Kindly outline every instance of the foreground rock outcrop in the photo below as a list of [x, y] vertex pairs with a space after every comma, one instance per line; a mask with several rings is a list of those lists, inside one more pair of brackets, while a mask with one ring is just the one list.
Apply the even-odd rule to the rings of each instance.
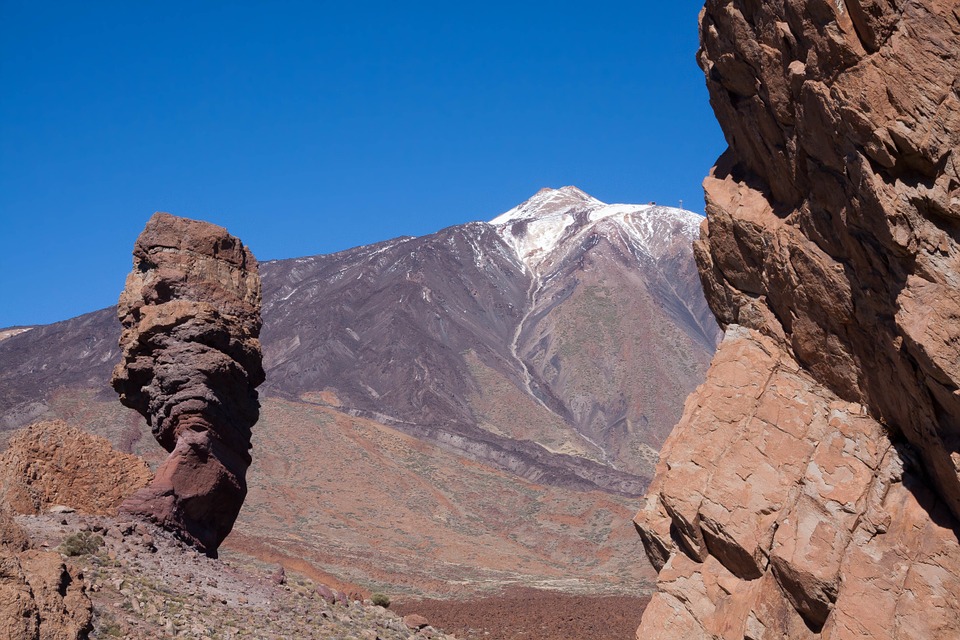
[[30, 548], [29, 537], [10, 515], [5, 504], [0, 501], [0, 637], [12, 640], [76, 640], [87, 637], [92, 627], [92, 607], [82, 574], [68, 569], [58, 553]]
[[259, 338], [261, 293], [257, 262], [249, 250], [223, 228], [158, 212], [149, 220], [134, 249], [134, 264], [117, 307], [123, 330], [120, 341], [124, 359], [114, 370], [112, 383], [125, 405], [137, 410], [146, 418], [156, 439], [171, 454], [158, 470], [152, 483], [125, 501], [120, 510], [145, 517], [174, 532], [205, 552], [213, 554], [231, 529], [247, 492], [245, 476], [250, 463], [250, 433], [260, 414], [256, 388], [264, 379]]
[[[415, 632], [407, 627], [400, 616], [352, 592], [330, 602], [317, 593], [321, 585], [305, 575], [289, 570], [286, 585], [276, 585], [270, 580], [263, 564], [243, 554], [234, 554], [227, 563], [197, 554], [173, 533], [122, 514], [118, 516], [92, 516], [78, 513], [18, 516], [21, 537], [26, 537], [34, 548], [54, 547], [63, 553], [79, 535], [99, 541], [99, 546], [64, 554], [43, 551], [51, 567], [65, 566], [69, 579], [63, 577], [59, 589], [66, 595], [57, 599], [32, 571], [39, 565], [33, 560], [23, 562], [30, 596], [8, 576], [3, 547], [0, 543], [0, 637], [4, 640], [80, 640], [86, 638], [122, 638], [126, 640], [153, 640], [160, 638], [295, 638], [305, 640], [328, 640], [332, 638], [378, 638], [382, 640], [456, 640], [432, 626]], [[30, 559], [42, 553], [31, 549], [22, 555]], [[2, 514], [0, 510], [0, 533], [4, 532]], [[56, 571], [43, 574], [52, 578]], [[39, 610], [39, 622], [33, 613]]]
[[761, 3], [710, 0], [701, 16], [701, 60], [716, 113], [731, 147], [705, 182], [708, 221], [695, 248], [708, 301], [727, 333], [704, 384], [688, 399], [683, 418], [665, 445], [654, 482], [636, 522], [651, 561], [660, 570], [659, 585], [637, 636], [647, 638], [744, 638], [953, 637], [960, 628], [960, 258], [960, 9], [955, 2], [783, 0]]
[[0, 456], [0, 497], [14, 512], [22, 514], [37, 514], [57, 505], [71, 508], [89, 514], [113, 514], [123, 500], [149, 483], [153, 475], [145, 462], [136, 456], [116, 451], [107, 440], [66, 424], [61, 421], [48, 421], [34, 424], [16, 433]]

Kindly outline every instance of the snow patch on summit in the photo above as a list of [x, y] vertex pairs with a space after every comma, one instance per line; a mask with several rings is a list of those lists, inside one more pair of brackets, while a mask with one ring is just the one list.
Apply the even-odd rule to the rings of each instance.
[[557, 189], [543, 189], [528, 200], [490, 221], [499, 234], [531, 272], [538, 273], [545, 261], [561, 247], [592, 230], [603, 221], [610, 221], [621, 229], [638, 251], [654, 259], [659, 257], [661, 247], [667, 247], [676, 235], [681, 234], [692, 240], [696, 238], [703, 218], [695, 213], [676, 208], [655, 205], [619, 204], [606, 204], [571, 185]]
[[604, 206], [604, 203], [573, 186], [567, 186], [560, 189], [543, 188], [531, 198], [490, 221], [495, 226], [521, 220], [527, 220], [538, 219], [555, 214], [562, 214], [576, 208], [594, 208], [598, 206]]

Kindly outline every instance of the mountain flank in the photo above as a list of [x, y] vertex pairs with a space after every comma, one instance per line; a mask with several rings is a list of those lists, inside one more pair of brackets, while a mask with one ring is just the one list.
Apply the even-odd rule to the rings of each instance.
[[387, 423], [414, 435], [516, 470], [531, 479], [548, 478], [630, 494], [643, 490], [630, 476], [644, 476], [669, 428], [670, 416], [680, 415], [680, 400], [660, 389], [693, 388], [718, 335], [702, 299], [688, 247], [700, 219], [693, 214], [659, 207], [621, 205], [617, 216], [607, 214], [608, 206], [571, 187], [544, 191], [493, 221], [452, 227], [422, 238], [404, 238], [340, 254], [264, 264], [265, 306], [266, 391], [301, 401], [332, 402], [343, 410]]
[[[456, 226], [421, 238], [402, 238], [330, 255], [267, 262], [261, 265], [263, 288], [265, 394], [332, 407], [391, 425], [455, 450], [541, 478], [639, 495], [659, 447], [683, 406], [677, 390], [692, 389], [703, 373], [719, 333], [703, 299], [689, 247], [701, 219], [693, 213], [650, 205], [606, 205], [572, 187], [544, 191], [492, 222]], [[34, 330], [2, 343], [5, 366], [0, 375], [0, 425], [9, 430], [45, 414], [45, 399], [54, 387], [97, 389], [119, 354], [114, 341], [118, 331], [106, 310]]]

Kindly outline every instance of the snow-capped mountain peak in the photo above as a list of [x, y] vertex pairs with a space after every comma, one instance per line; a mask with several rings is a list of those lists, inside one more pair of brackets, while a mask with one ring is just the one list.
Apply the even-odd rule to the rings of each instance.
[[529, 199], [490, 221], [494, 226], [522, 220], [529, 220], [564, 214], [577, 209], [591, 209], [605, 204], [574, 186], [566, 186], [559, 189], [543, 188]]
[[697, 235], [702, 216], [680, 209], [649, 204], [607, 204], [591, 196], [574, 186], [566, 186], [559, 189], [541, 189], [531, 198], [490, 221], [500, 235], [514, 250], [518, 258], [532, 271], [539, 272], [543, 264], [561, 248], [606, 220], [615, 225], [622, 231], [638, 251], [653, 258], [659, 256], [659, 247], [669, 245], [676, 234], [682, 234], [692, 241]]

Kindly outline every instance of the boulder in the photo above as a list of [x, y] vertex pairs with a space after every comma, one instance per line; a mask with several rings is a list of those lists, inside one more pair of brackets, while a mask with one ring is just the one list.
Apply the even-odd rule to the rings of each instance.
[[336, 604], [337, 600], [337, 594], [326, 585], [322, 584], [318, 584], [315, 590], [318, 595], [329, 604]]
[[408, 629], [415, 630], [419, 630], [429, 626], [429, 622], [424, 616], [417, 614], [410, 614], [403, 617], [403, 622]]
[[92, 605], [86, 593], [82, 575], [69, 571], [57, 553], [37, 550], [14, 551], [5, 546], [0, 546], [0, 637], [16, 640], [79, 640], [87, 637], [92, 628]]
[[107, 440], [70, 426], [61, 421], [39, 422], [19, 431], [11, 438], [7, 449], [0, 454], [0, 500], [5, 501], [14, 512], [22, 514], [54, 513], [61, 514], [77, 511], [95, 515], [112, 515], [123, 500], [148, 483], [153, 475], [145, 462], [136, 456], [116, 451]]

